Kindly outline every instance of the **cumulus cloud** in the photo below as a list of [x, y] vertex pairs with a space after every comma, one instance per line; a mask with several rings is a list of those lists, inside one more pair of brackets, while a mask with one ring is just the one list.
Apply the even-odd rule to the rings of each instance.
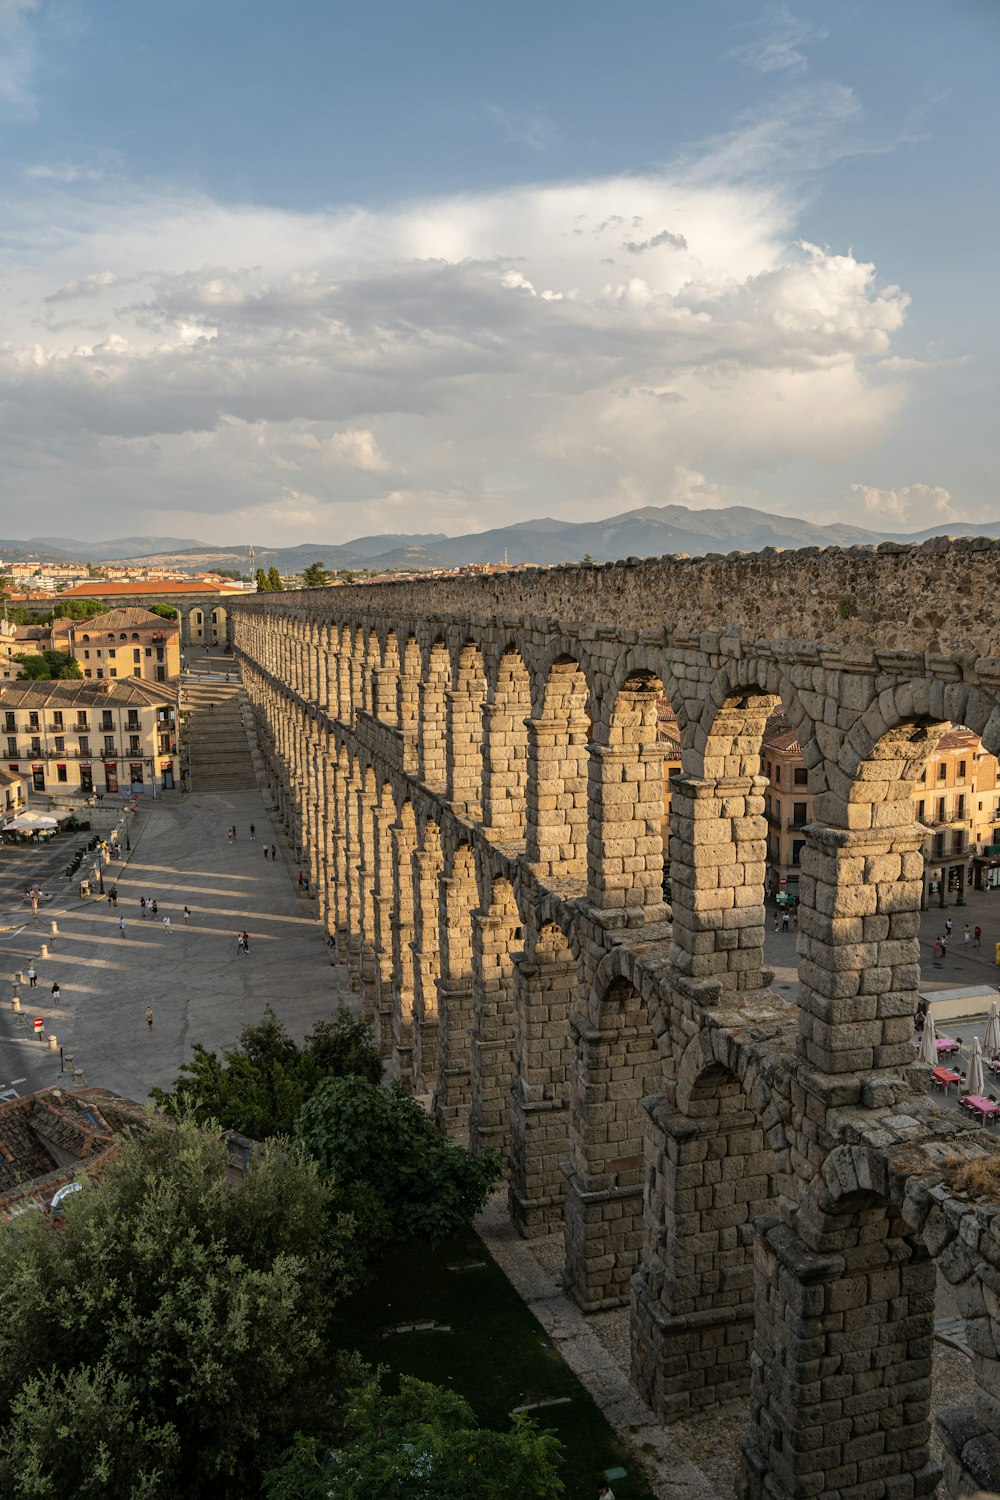
[[[48, 199], [19, 209], [18, 240], [33, 249], [4, 280], [7, 312], [0, 351], [1, 499], [72, 507], [82, 499], [107, 504], [109, 517], [142, 500], [216, 530], [252, 525], [260, 541], [287, 539], [304, 527], [406, 528], [458, 531], [568, 506], [580, 517], [690, 494], [698, 505], [726, 502], [764, 468], [859, 455], [886, 434], [906, 396], [906, 383], [871, 367], [893, 358], [893, 339], [905, 321], [909, 297], [862, 257], [799, 239], [796, 200], [765, 181], [684, 165], [674, 170], [309, 214], [222, 204], [194, 195], [44, 185]], [[69, 302], [73, 322], [57, 323], [53, 314]]]
[[849, 489], [856, 511], [868, 517], [870, 522], [886, 529], [895, 526], [910, 531], [950, 522], [964, 522], [970, 519], [965, 509], [956, 503], [946, 488], [919, 483], [892, 488], [884, 488], [855, 482]]

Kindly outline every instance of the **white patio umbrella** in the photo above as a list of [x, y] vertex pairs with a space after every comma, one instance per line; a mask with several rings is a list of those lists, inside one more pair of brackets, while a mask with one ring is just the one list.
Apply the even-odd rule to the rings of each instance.
[[936, 1066], [938, 1061], [936, 1044], [937, 1040], [935, 1024], [932, 1015], [928, 1012], [925, 1019], [918, 1055], [919, 1060], [932, 1066]]
[[968, 1094], [983, 1096], [985, 1085], [982, 1058], [981, 1044], [978, 1038], [973, 1039], [966, 1080], [966, 1090]]
[[983, 1050], [987, 1056], [993, 1056], [1000, 1052], [1000, 1010], [996, 1001], [991, 1001], [988, 1020], [983, 1042]]

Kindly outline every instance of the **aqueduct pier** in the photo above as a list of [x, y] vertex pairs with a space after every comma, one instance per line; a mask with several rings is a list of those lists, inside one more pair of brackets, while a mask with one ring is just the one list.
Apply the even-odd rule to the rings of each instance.
[[[944, 1440], [950, 1493], [1000, 1484], [1000, 1210], [961, 1190], [962, 1163], [1000, 1164], [993, 1138], [935, 1105], [913, 1046], [923, 829], [913, 824], [911, 792], [924, 760], [949, 722], [970, 726], [1000, 755], [1000, 542], [940, 539], [924, 544], [655, 560], [321, 590], [226, 601], [273, 795], [317, 891], [322, 915], [398, 1076], [456, 1137], [505, 1153], [511, 1214], [525, 1236], [565, 1230], [565, 1280], [585, 1310], [631, 1303], [633, 1378], [663, 1419], [720, 1402], [746, 1401], [742, 1495], [902, 1500], [933, 1492], [941, 1476], [927, 1449], [934, 1417]], [[774, 992], [763, 960], [765, 825], [759, 743], [766, 718], [779, 699], [799, 737], [816, 800], [801, 863], [798, 990], [793, 1003]], [[952, 1286], [974, 1354], [976, 1407], [952, 1409], [930, 1385], [936, 1267]], [[664, 905], [656, 703], [665, 693], [681, 727], [683, 774], [672, 785], [669, 906]]]

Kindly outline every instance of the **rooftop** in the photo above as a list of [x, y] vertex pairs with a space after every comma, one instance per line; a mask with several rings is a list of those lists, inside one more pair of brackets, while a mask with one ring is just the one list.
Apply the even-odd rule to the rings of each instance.
[[0, 701], [5, 709], [19, 708], [36, 709], [50, 707], [56, 709], [79, 707], [95, 708], [175, 705], [176, 693], [165, 685], [130, 676], [121, 679], [47, 680], [0, 683]]
[[178, 622], [174, 620], [167, 620], [157, 614], [142, 607], [135, 606], [113, 609], [87, 619], [73, 622], [75, 629], [85, 633], [88, 629], [105, 630], [115, 630], [144, 628], [179, 629]]
[[99, 1087], [69, 1092], [55, 1085], [28, 1096], [0, 1103], [0, 1220], [33, 1206], [47, 1206], [58, 1187], [74, 1178], [81, 1169], [96, 1170], [116, 1154], [119, 1134], [141, 1125], [145, 1117], [142, 1106]]
[[230, 583], [209, 583], [193, 580], [174, 581], [170, 580], [123, 581], [103, 580], [81, 584], [65, 590], [59, 595], [60, 599], [135, 596], [190, 594], [243, 594], [243, 589]]

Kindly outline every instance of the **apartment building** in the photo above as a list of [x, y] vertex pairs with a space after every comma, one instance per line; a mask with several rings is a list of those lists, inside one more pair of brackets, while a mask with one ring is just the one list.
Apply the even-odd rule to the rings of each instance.
[[[1000, 789], [997, 758], [985, 751], [978, 736], [965, 727], [953, 726], [946, 732], [927, 761], [913, 793], [914, 818], [928, 831], [924, 844], [924, 905], [949, 893], [960, 895], [970, 883], [977, 889], [1000, 889]], [[766, 776], [765, 813], [768, 825], [767, 885], [769, 892], [797, 900], [804, 829], [813, 819], [813, 797], [808, 788], [808, 774], [795, 733], [782, 712], [770, 718], [762, 741], [762, 773]]]
[[57, 796], [125, 791], [156, 796], [179, 785], [179, 760], [177, 749], [176, 694], [165, 685], [130, 677], [118, 680], [20, 682], [0, 685], [0, 758], [10, 775], [28, 777], [33, 791]]
[[73, 621], [70, 628], [68, 650], [78, 662], [85, 679], [95, 679], [132, 677], [165, 684], [179, 678], [181, 669], [180, 632], [178, 624], [140, 607], [114, 609], [84, 621]]

